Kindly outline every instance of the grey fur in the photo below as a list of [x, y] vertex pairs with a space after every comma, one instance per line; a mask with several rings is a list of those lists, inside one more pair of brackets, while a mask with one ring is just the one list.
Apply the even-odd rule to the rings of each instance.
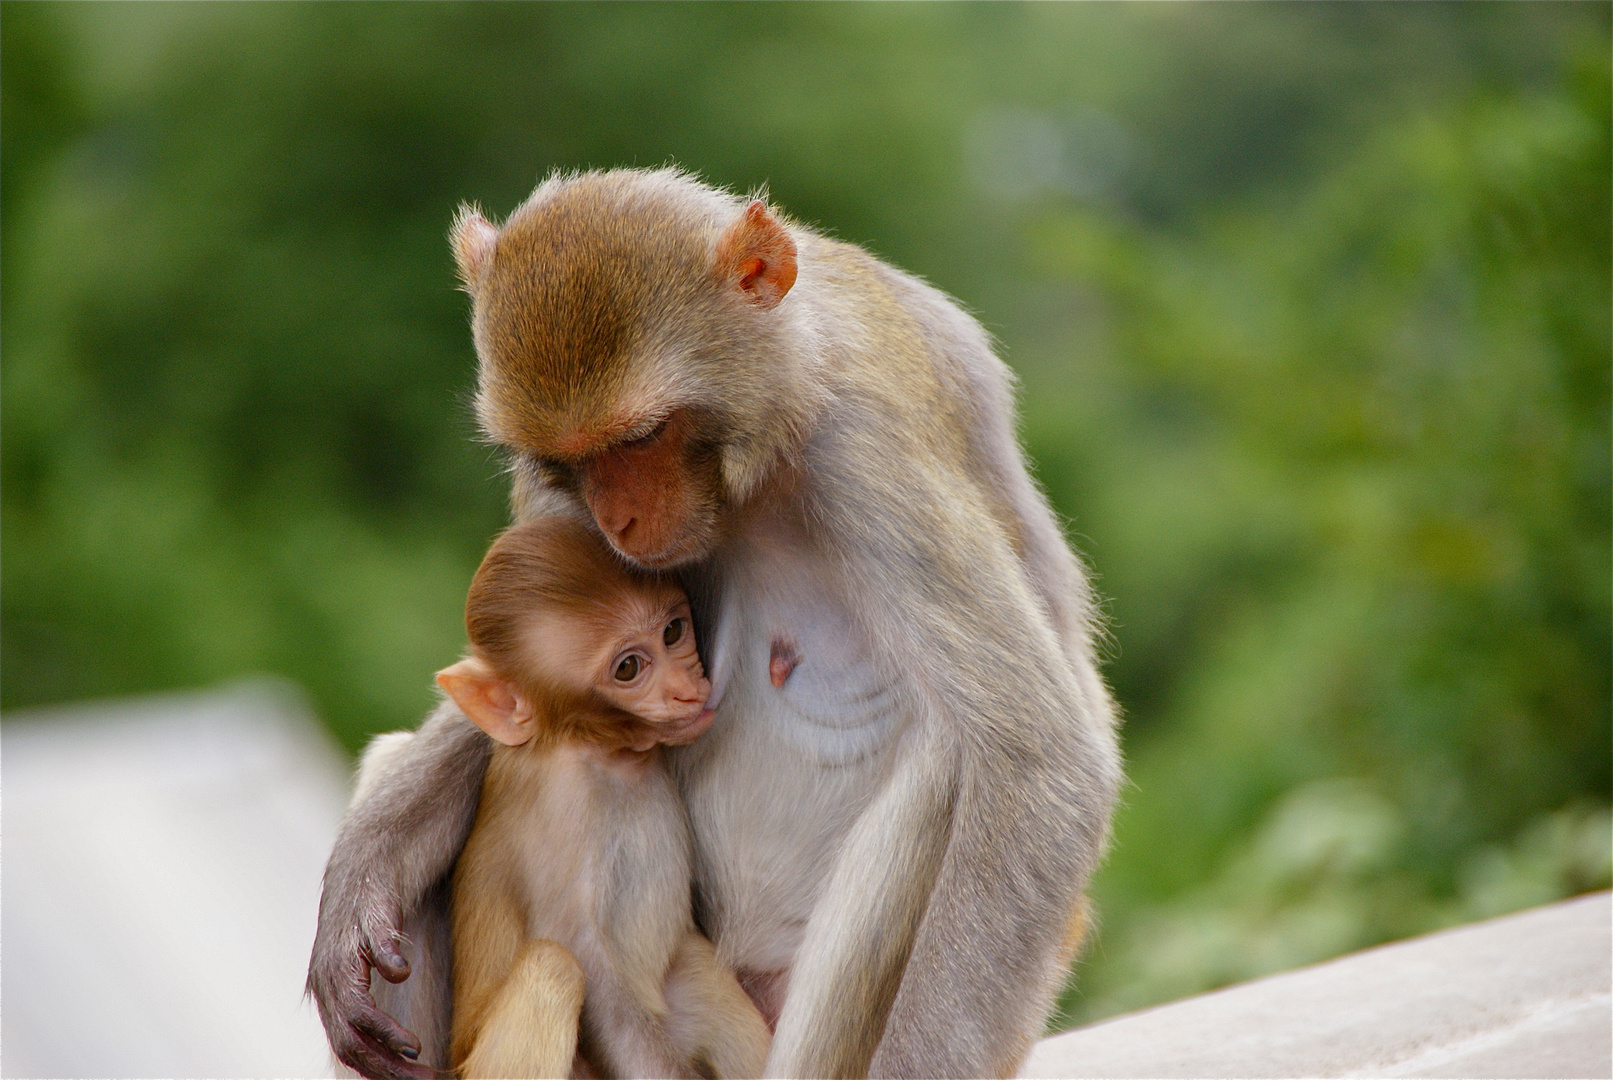
[[[422, 724], [414, 739], [389, 757], [387, 772], [370, 780], [344, 816], [324, 877], [318, 927], [307, 981], [337, 1058], [366, 1075], [422, 1077], [447, 1067], [449, 964], [447, 941], [447, 877], [473, 823], [492, 742], [446, 701]], [[421, 1042], [421, 1058], [411, 1064], [384, 1050], [373, 1034], [355, 1028], [353, 1021], [373, 1015], [368, 995], [373, 981], [381, 1010], [407, 1026]], [[417, 965], [408, 981], [396, 988], [368, 972], [368, 957], [402, 946], [402, 955]], [[389, 1012], [388, 1004], [408, 1017]]]

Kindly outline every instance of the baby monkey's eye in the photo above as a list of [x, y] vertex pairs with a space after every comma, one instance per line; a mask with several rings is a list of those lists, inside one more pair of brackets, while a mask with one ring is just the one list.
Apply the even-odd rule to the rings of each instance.
[[614, 673], [614, 678], [621, 682], [632, 682], [639, 674], [642, 666], [640, 658], [636, 655], [630, 655], [623, 658], [617, 666]]
[[674, 619], [667, 624], [663, 633], [663, 642], [668, 647], [673, 646], [679, 642], [684, 635], [686, 619], [680, 617]]

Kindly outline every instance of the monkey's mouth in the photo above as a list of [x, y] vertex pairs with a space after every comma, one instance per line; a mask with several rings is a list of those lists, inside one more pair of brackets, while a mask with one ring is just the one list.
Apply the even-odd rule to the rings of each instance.
[[652, 549], [641, 548], [636, 545], [624, 546], [620, 539], [603, 530], [607, 540], [617, 552], [639, 566], [651, 570], [669, 570], [701, 560], [710, 553], [717, 540], [716, 516], [712, 511], [696, 512], [690, 515], [657, 546]]
[[677, 746], [692, 743], [708, 730], [714, 718], [714, 710], [703, 707], [698, 712], [684, 719], [668, 722], [660, 731], [660, 740], [663, 744]]
[[612, 539], [612, 545], [632, 562], [646, 569], [664, 571], [697, 561], [709, 551], [711, 545], [702, 538], [679, 539], [655, 551], [647, 552], [625, 550]]

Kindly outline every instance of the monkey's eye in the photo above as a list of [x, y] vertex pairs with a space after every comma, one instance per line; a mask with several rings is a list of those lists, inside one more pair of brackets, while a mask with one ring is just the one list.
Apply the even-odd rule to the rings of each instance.
[[684, 637], [686, 619], [679, 617], [670, 621], [665, 628], [663, 634], [663, 642], [668, 648], [675, 645]]
[[642, 435], [620, 444], [623, 448], [635, 448], [649, 445], [659, 438], [666, 429], [668, 421], [663, 418], [653, 429]]
[[524, 467], [537, 478], [544, 486], [557, 487], [564, 489], [574, 488], [577, 482], [576, 469], [570, 465], [558, 460], [539, 457], [529, 454], [522, 454]]
[[613, 674], [616, 681], [623, 682], [631, 682], [637, 678], [642, 668], [641, 658], [636, 655], [628, 655], [619, 662]]

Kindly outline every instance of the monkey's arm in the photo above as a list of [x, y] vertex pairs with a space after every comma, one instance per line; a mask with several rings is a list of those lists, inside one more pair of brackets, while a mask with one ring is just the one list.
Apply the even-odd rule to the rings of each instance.
[[370, 781], [344, 816], [325, 874], [317, 930], [307, 982], [336, 1057], [365, 1076], [431, 1078], [436, 1070], [410, 1059], [419, 1054], [419, 1041], [376, 1006], [368, 990], [371, 968], [393, 983], [409, 977], [410, 967], [397, 947], [401, 925], [453, 865], [474, 820], [482, 777], [490, 754], [490, 740], [447, 702], [424, 722], [415, 737], [387, 758], [387, 773]]
[[578, 1041], [578, 1025], [584, 997], [585, 975], [569, 951], [554, 941], [537, 940], [526, 943], [513, 967], [479, 1019], [478, 1029], [457, 1073], [467, 1079], [512, 1077], [563, 1078], [571, 1073]]
[[686, 1061], [693, 1062], [699, 1075], [714, 1075], [725, 1080], [761, 1075], [772, 1036], [766, 1022], [733, 973], [718, 958], [710, 940], [692, 930], [681, 944], [665, 982], [668, 1034]]
[[877, 795], [849, 832], [808, 924], [790, 976], [790, 984], [764, 1075], [776, 1077], [854, 1077], [866, 1074], [882, 1033], [880, 1021], [896, 993], [925, 901], [940, 867], [952, 805], [950, 777], [956, 772], [955, 755], [933, 729], [910, 728], [903, 739], [894, 776]]
[[965, 734], [945, 852], [868, 1072], [874, 1076], [1012, 1076], [1041, 1029], [1084, 921], [1083, 889], [1101, 851], [1118, 778], [1116, 754], [1102, 739], [1055, 722], [1047, 725], [1046, 738], [1065, 744], [1048, 747], [1015, 738], [974, 741], [975, 731]]
[[984, 1076], [1011, 1074], [1040, 1028], [1061, 976], [1069, 927], [1103, 843], [1120, 776], [1109, 708], [1095, 672], [1075, 673], [1007, 531], [967, 476], [906, 464], [924, 459], [911, 449], [882, 456], [883, 472], [860, 471], [852, 459], [824, 462], [839, 475], [833, 498], [816, 508], [839, 536], [850, 587], [878, 651], [906, 676], [909, 722], [892, 778], [854, 825], [808, 926], [769, 1063], [769, 1074], [803, 1076], [883, 1075]]

